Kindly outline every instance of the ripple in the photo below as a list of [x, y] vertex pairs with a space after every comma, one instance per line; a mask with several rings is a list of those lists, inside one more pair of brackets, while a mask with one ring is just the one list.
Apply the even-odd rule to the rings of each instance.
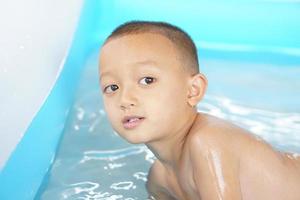
[[141, 180], [145, 182], [147, 181], [147, 174], [149, 173], [141, 172], [137, 172], [132, 175], [138, 180]]
[[[82, 182], [71, 184], [69, 185], [67, 189], [64, 190], [61, 194], [62, 199], [69, 199], [96, 200], [134, 200], [134, 198], [126, 198], [125, 199], [123, 195], [114, 194], [110, 192], [106, 192], [98, 191], [96, 190], [99, 190], [99, 184], [93, 182], [87, 181], [83, 182]], [[115, 190], [125, 190], [134, 189], [137, 187], [131, 182], [118, 182], [120, 183], [115, 183], [111, 185], [111, 188]]]
[[105, 166], [104, 169], [108, 170], [106, 169], [111, 169], [120, 168], [126, 165], [126, 163], [109, 163], [108, 166]]
[[80, 161], [80, 163], [83, 163], [92, 160], [100, 160], [113, 161], [126, 157], [139, 154], [146, 152], [147, 148], [144, 146], [131, 146], [133, 147], [121, 148], [123, 149], [108, 150], [104, 150], [88, 151], [84, 152], [84, 156], [83, 157]]
[[81, 107], [77, 106], [76, 108], [77, 112], [76, 116], [79, 121], [83, 120], [83, 119], [85, 115], [85, 110]]
[[156, 158], [152, 152], [147, 148], [145, 149], [146, 155], [145, 156], [145, 160], [151, 163], [155, 163], [154, 162]]
[[[89, 196], [97, 194], [97, 195], [101, 195], [101, 193], [97, 192], [94, 191], [98, 188], [99, 188], [99, 184], [97, 183], [86, 181], [87, 182], [82, 182], [71, 184], [70, 184], [68, 189], [64, 190], [61, 195], [63, 199], [68, 199], [72, 197], [77, 196], [81, 197], [85, 195], [87, 195]], [[85, 194], [82, 194], [83, 193]]]
[[136, 187], [133, 182], [129, 181], [125, 182], [123, 182], [113, 183], [110, 188], [116, 190], [126, 190], [135, 189]]

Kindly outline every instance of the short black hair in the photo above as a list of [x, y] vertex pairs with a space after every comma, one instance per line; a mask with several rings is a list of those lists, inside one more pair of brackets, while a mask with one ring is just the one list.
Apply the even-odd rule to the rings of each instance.
[[191, 37], [184, 31], [180, 28], [176, 26], [169, 23], [164, 22], [146, 21], [129, 21], [117, 27], [107, 38], [104, 43], [104, 44], [112, 39], [128, 35], [144, 33], [152, 33], [159, 34], [165, 37], [171, 41], [177, 48], [179, 50], [181, 59], [182, 59], [184, 64], [184, 68], [193, 74], [199, 73], [199, 65], [197, 51], [196, 46], [193, 41]]

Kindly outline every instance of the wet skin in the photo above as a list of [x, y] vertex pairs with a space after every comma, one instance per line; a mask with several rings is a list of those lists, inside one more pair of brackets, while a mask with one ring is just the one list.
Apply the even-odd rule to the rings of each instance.
[[205, 76], [201, 74], [192, 74], [184, 68], [180, 53], [171, 41], [161, 35], [152, 33], [143, 33], [115, 38], [109, 41], [102, 47], [100, 55], [100, 80], [105, 110], [113, 128], [122, 137], [132, 143], [145, 143], [157, 158], [149, 172], [147, 186], [150, 195], [159, 200], [169, 199], [188, 200], [212, 200], [216, 199], [233, 200], [237, 199], [250, 200], [282, 199], [289, 200], [300, 200], [300, 158], [290, 154], [285, 154], [274, 151], [271, 146], [240, 128], [223, 120], [196, 111], [196, 106], [204, 96], [207, 83]]

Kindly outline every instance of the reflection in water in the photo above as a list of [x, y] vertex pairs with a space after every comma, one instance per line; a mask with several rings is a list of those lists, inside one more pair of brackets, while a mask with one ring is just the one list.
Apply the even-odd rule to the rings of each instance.
[[133, 176], [138, 180], [143, 180], [145, 183], [147, 180], [146, 176], [147, 178], [147, 173], [141, 172], [136, 172]]
[[136, 186], [132, 183], [134, 182], [120, 182], [112, 184], [110, 188], [114, 189], [115, 190], [123, 190], [136, 189]]
[[84, 152], [84, 156], [80, 163], [83, 163], [89, 160], [104, 160], [113, 161], [117, 160], [121, 158], [127, 157], [133, 155], [139, 154], [143, 152], [145, 152], [146, 147], [144, 146], [134, 146], [125, 148], [121, 149], [111, 150], [93, 151], [90, 151]]

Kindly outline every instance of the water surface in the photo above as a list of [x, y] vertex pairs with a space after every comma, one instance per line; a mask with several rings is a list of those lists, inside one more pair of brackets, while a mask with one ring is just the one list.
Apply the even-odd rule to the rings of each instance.
[[[97, 54], [95, 53], [89, 59], [72, 109], [64, 133], [56, 158], [52, 167], [47, 185], [40, 198], [44, 200], [62, 199], [77, 200], [81, 199], [88, 200], [147, 200], [145, 185], [148, 170], [155, 158], [151, 152], [143, 145], [135, 145], [129, 144], [118, 136], [112, 129], [104, 112], [98, 83]], [[265, 62], [257, 62], [207, 58], [200, 57], [200, 69], [208, 77], [209, 85], [205, 99], [198, 106], [198, 110], [230, 121], [252, 132], [270, 143], [278, 150], [288, 152], [300, 152], [300, 65], [295, 64], [272, 64]]]

